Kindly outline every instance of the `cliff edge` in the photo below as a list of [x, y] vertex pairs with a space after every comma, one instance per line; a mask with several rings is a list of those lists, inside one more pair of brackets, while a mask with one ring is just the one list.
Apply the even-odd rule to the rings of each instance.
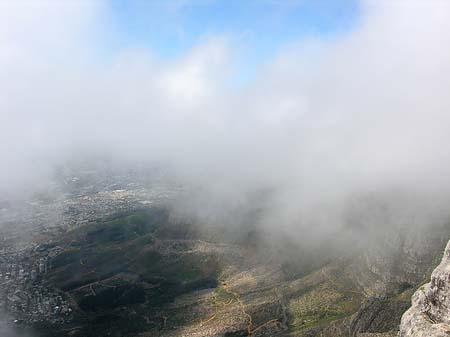
[[416, 291], [412, 297], [412, 306], [403, 315], [400, 326], [400, 337], [450, 337], [450, 240], [447, 245], [441, 262], [437, 268], [433, 271], [430, 282], [422, 286]]

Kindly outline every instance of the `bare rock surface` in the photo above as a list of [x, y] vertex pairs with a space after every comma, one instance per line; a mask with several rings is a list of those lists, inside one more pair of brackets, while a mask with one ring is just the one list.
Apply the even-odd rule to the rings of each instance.
[[431, 275], [431, 281], [418, 289], [414, 294], [412, 298], [412, 306], [402, 317], [400, 328], [400, 337], [446, 337], [450, 336], [450, 241], [446, 248], [441, 262]]

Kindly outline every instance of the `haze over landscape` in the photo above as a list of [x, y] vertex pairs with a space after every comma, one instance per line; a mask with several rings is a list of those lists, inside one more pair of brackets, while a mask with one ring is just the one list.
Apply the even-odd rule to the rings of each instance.
[[[36, 240], [39, 226], [52, 221], [70, 223], [70, 231], [53, 235], [49, 242], [58, 246], [81, 239], [77, 254], [89, 254], [94, 234], [85, 232], [79, 222], [109, 221], [117, 208], [128, 217], [143, 205], [165, 202], [172, 215], [158, 215], [157, 221], [140, 214], [146, 225], [135, 232], [165, 241], [167, 237], [153, 229], [162, 222], [199, 226], [198, 232], [183, 235], [183, 240], [218, 241], [225, 245], [262, 240], [262, 247], [288, 241], [295, 247], [273, 259], [282, 264], [288, 259], [300, 260], [298, 279], [338, 258], [371, 250], [367, 261], [372, 274], [386, 275], [380, 261], [394, 264], [405, 256], [390, 254], [393, 246], [412, 258], [407, 267], [389, 268], [389, 275], [372, 282], [363, 271], [352, 286], [338, 278], [349, 289], [361, 291], [357, 303], [363, 303], [362, 298], [398, 296], [404, 289], [415, 289], [428, 278], [449, 234], [450, 202], [450, 62], [450, 4], [445, 0], [349, 1], [220, 1], [216, 0], [168, 1], [48, 1], [0, 1], [0, 207], [8, 221], [0, 222], [1, 230], [16, 226], [8, 216], [13, 203], [49, 194], [62, 205], [49, 209], [49, 221], [25, 221], [19, 207], [17, 221], [29, 231], [31, 240]], [[85, 284], [64, 280], [57, 270], [72, 260], [57, 261], [44, 282], [69, 293], [85, 312], [78, 289]], [[291, 312], [281, 320], [281, 332], [299, 336], [317, 323], [290, 323], [298, 313]], [[225, 259], [233, 272], [249, 270], [225, 252], [218, 252]], [[149, 278], [141, 265], [122, 261], [125, 271]], [[331, 315], [327, 322], [353, 315], [354, 297], [344, 311]], [[81, 200], [92, 201], [92, 212], [81, 215]], [[283, 309], [294, 295], [285, 291], [280, 305]], [[257, 250], [251, 258], [259, 260], [273, 261]], [[225, 327], [222, 332], [180, 335], [213, 336], [228, 333]], [[132, 336], [147, 330], [137, 329], [116, 336]], [[389, 333], [399, 322], [378, 331], [358, 331]], [[320, 330], [327, 336], [347, 336], [330, 330]], [[342, 255], [316, 249], [323, 244]], [[165, 192], [152, 192], [157, 180]], [[210, 246], [195, 247], [194, 251], [209, 252]], [[234, 301], [235, 288], [223, 301]], [[165, 326], [150, 336], [163, 336]], [[88, 259], [76, 255], [80, 266]], [[111, 211], [104, 206], [104, 200], [111, 201]], [[54, 188], [63, 178], [65, 188]], [[396, 313], [399, 318], [407, 307], [402, 307]], [[274, 284], [289, 281], [280, 276]], [[249, 324], [248, 335], [257, 334]], [[248, 259], [246, 247], [241, 261]]]

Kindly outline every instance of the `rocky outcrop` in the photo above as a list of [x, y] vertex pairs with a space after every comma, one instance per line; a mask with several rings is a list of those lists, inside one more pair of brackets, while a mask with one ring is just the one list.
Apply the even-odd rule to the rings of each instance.
[[440, 264], [432, 273], [430, 283], [419, 288], [412, 297], [412, 307], [406, 311], [402, 318], [400, 328], [400, 337], [450, 337], [450, 241], [445, 250], [444, 255]]

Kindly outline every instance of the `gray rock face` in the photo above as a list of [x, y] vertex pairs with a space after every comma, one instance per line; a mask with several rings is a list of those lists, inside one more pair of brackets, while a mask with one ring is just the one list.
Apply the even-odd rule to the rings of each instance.
[[431, 282], [423, 286], [416, 291], [412, 298], [412, 307], [406, 311], [402, 318], [400, 328], [400, 337], [450, 337], [450, 241], [445, 250], [444, 255], [440, 264], [433, 272], [431, 276]]

